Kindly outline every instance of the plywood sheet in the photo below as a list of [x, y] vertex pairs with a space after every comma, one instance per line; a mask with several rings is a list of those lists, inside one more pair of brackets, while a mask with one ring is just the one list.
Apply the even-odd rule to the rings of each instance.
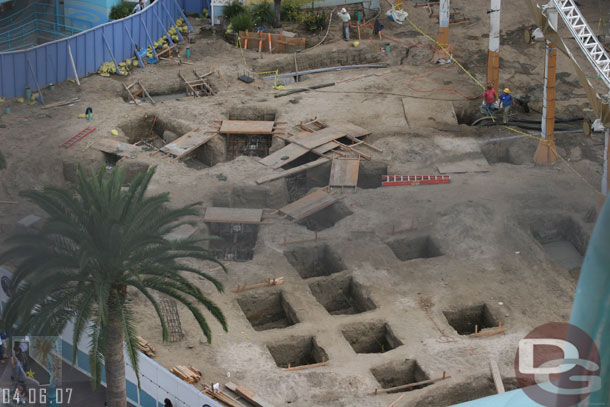
[[240, 208], [210, 207], [207, 207], [204, 218], [204, 222], [221, 223], [231, 223], [254, 224], [258, 224], [262, 222], [263, 209]]
[[257, 135], [262, 134], [273, 134], [273, 130], [275, 122], [271, 121], [259, 121], [237, 120], [223, 120], [221, 126], [220, 130], [219, 132], [223, 134], [253, 134]]
[[329, 186], [334, 187], [357, 187], [360, 159], [334, 159], [331, 168]]
[[161, 148], [160, 151], [177, 157], [181, 157], [191, 152], [210, 140], [217, 135], [201, 132], [197, 129], [186, 134]]
[[448, 131], [455, 131], [459, 130], [459, 126], [452, 102], [448, 101], [415, 99], [406, 97], [402, 99], [403, 106], [407, 122], [409, 127], [420, 128], [430, 128]]
[[100, 151], [108, 153], [117, 155], [121, 157], [127, 157], [132, 158], [136, 157], [138, 153], [142, 151], [140, 147], [131, 144], [118, 141], [113, 139], [104, 138], [102, 139], [96, 140], [92, 147]]
[[301, 156], [312, 150], [318, 154], [323, 154], [337, 147], [333, 141], [346, 136], [359, 138], [364, 136], [370, 134], [370, 131], [347, 122], [331, 122], [328, 127], [318, 131], [312, 132], [302, 132], [295, 136], [288, 138], [290, 144], [262, 159], [260, 162], [265, 165], [272, 168], [279, 168], [295, 160]]
[[286, 206], [279, 209], [280, 212], [285, 214], [297, 221], [313, 214], [335, 203], [338, 199], [321, 189], [320, 189]]

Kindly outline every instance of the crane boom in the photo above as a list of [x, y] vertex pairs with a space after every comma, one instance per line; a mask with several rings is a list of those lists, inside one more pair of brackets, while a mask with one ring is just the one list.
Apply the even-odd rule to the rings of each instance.
[[610, 89], [610, 57], [590, 27], [573, 0], [552, 0], [555, 7], [564, 22], [579, 45], [582, 51], [601, 77], [606, 86]]

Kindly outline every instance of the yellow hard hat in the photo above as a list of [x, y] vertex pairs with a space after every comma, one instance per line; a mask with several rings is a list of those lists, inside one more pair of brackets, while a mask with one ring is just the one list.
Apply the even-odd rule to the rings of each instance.
[[509, 88], [505, 88], [504, 91], [504, 93], [510, 93], [511, 92]]

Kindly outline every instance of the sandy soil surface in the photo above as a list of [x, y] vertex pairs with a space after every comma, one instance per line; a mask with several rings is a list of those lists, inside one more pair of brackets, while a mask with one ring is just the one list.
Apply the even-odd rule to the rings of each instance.
[[[532, 159], [537, 143], [535, 131], [451, 124], [451, 117], [430, 114], [448, 102], [460, 122], [469, 124], [479, 117], [480, 87], [458, 67], [432, 65], [432, 43], [407, 23], [399, 26], [381, 16], [386, 35], [412, 47], [392, 42], [390, 55], [380, 51], [388, 40], [363, 40], [357, 49], [340, 39], [340, 26], [334, 25], [325, 44], [297, 55], [299, 68], [374, 62], [390, 64], [388, 68], [334, 72], [306, 76], [296, 87], [355, 79], [315, 91], [274, 99], [275, 89], [254, 72], [294, 70], [294, 54], [272, 55], [239, 50], [199, 25], [189, 65], [164, 62], [121, 78], [86, 77], [80, 86], [67, 82], [44, 94], [47, 103], [80, 97], [80, 103], [42, 111], [38, 105], [11, 104], [12, 114], [0, 117], [3, 150], [9, 165], [0, 177], [0, 200], [19, 204], [0, 204], [0, 234], [10, 234], [19, 219], [40, 212], [18, 196], [20, 190], [70, 184], [77, 164], [95, 168], [109, 164], [103, 154], [91, 147], [97, 139], [110, 138], [131, 142], [149, 134], [154, 116], [160, 129], [183, 134], [195, 128], [207, 129], [216, 120], [274, 115], [295, 135], [297, 124], [316, 118], [326, 122], [347, 121], [372, 131], [367, 141], [382, 151], [366, 150], [372, 161], [361, 164], [361, 174], [438, 174], [438, 167], [481, 161], [484, 172], [451, 173], [451, 185], [364, 188], [344, 193], [342, 201], [320, 216], [333, 225], [320, 231], [318, 242], [285, 245], [281, 242], [313, 238], [314, 232], [303, 225], [278, 218], [259, 228], [252, 261], [227, 263], [228, 274], [212, 271], [226, 286], [220, 295], [206, 281], [195, 281], [223, 309], [229, 322], [228, 334], [209, 316], [214, 332], [213, 344], [207, 344], [185, 307], [178, 307], [185, 340], [163, 345], [156, 315], [140, 295], [131, 300], [138, 312], [138, 332], [158, 349], [156, 360], [165, 367], [189, 363], [201, 369], [204, 383], [232, 381], [246, 386], [276, 405], [315, 406], [386, 406], [402, 394], [367, 395], [376, 389], [446, 375], [452, 378], [410, 392], [401, 400], [401, 406], [442, 406], [495, 393], [489, 372], [489, 358], [497, 361], [508, 388], [515, 387], [513, 362], [518, 340], [543, 322], [568, 320], [578, 271], [553, 262], [543, 246], [550, 241], [567, 241], [583, 256], [599, 204], [603, 141], [599, 133], [588, 139], [578, 132], [557, 133], [557, 148], [563, 159], [548, 167], [535, 166]], [[290, 186], [282, 179], [258, 186], [254, 180], [272, 172], [250, 156], [209, 166], [196, 157], [178, 163], [148, 150], [131, 159], [117, 162], [132, 171], [151, 165], [158, 167], [149, 192], [170, 192], [173, 206], [199, 201], [205, 206], [279, 208], [291, 200]], [[502, 9], [501, 87], [511, 87], [515, 96], [529, 95], [532, 109], [538, 110], [542, 96], [543, 43], [523, 44], [523, 29], [534, 22], [523, 6]], [[472, 23], [450, 27], [456, 59], [483, 84], [487, 54], [488, 1], [454, 2]], [[209, 76], [217, 96], [197, 98], [159, 96], [158, 104], [136, 106], [126, 103], [121, 84], [141, 80], [154, 97], [183, 91], [178, 71], [190, 77], [193, 71], [220, 70], [230, 86], [217, 75]], [[567, 59], [558, 58], [558, 116], [566, 119], [588, 115], [586, 98]], [[474, 321], [491, 328], [501, 322], [507, 332], [477, 339], [458, 333], [454, 326]], [[435, 37], [437, 27], [426, 11], [407, 2], [406, 11], [421, 29]], [[284, 285], [234, 293], [230, 290], [238, 285], [258, 283], [273, 277], [285, 277]], [[324, 185], [330, 166], [306, 172], [305, 189]], [[67, 150], [57, 145], [88, 125], [97, 131]], [[256, 330], [246, 314], [257, 308], [276, 322], [256, 322], [272, 329]], [[285, 372], [279, 365], [303, 362], [329, 361], [327, 366]], [[516, 108], [515, 117], [539, 120], [539, 113]], [[76, 118], [88, 105], [94, 110], [92, 123]], [[235, 80], [245, 72], [257, 78], [251, 85]], [[307, 276], [311, 260], [325, 275]], [[588, 18], [598, 15], [597, 4], [583, 8]], [[563, 129], [580, 129], [580, 121], [556, 125]], [[225, 146], [216, 138], [209, 149], [222, 150]], [[192, 263], [203, 270], [214, 269], [214, 264]], [[207, 225], [201, 220], [198, 234], [207, 235]], [[284, 144], [276, 139], [274, 149]]]

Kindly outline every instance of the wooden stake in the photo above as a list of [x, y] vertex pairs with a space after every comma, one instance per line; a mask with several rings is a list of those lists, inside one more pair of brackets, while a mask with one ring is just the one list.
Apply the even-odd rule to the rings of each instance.
[[288, 364], [288, 368], [287, 368], [282, 369], [285, 371], [290, 371], [301, 370], [311, 368], [319, 367], [323, 366], [327, 366], [329, 364], [328, 360], [323, 362], [313, 364], [298, 366], [294, 367], [290, 367], [290, 364]]
[[500, 394], [505, 392], [504, 383], [503, 385], [502, 379], [499, 368], [495, 360], [490, 360], [490, 366], [492, 377], [493, 378], [497, 393]]
[[443, 376], [439, 378], [426, 380], [418, 382], [394, 387], [385, 389], [375, 389], [375, 391], [368, 394], [375, 395], [381, 393], [386, 393], [406, 389], [423, 385], [431, 384], [435, 382], [451, 378], [451, 376], [447, 376], [445, 372], [443, 372]]

